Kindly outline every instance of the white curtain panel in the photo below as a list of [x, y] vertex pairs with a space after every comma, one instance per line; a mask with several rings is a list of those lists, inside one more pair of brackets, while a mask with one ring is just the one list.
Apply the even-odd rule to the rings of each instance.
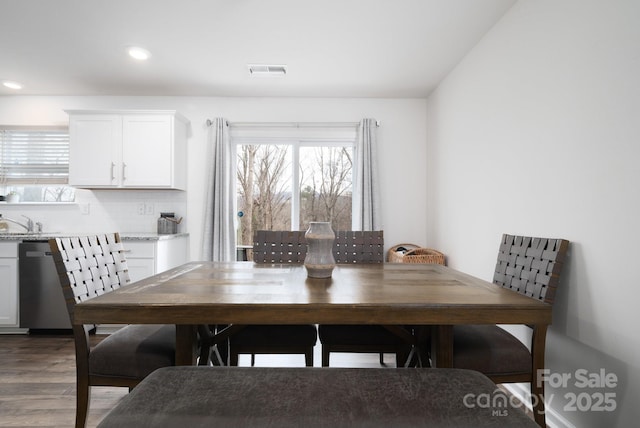
[[353, 190], [353, 203], [352, 222], [354, 230], [381, 230], [382, 226], [380, 203], [380, 186], [378, 176], [377, 145], [377, 121], [373, 119], [363, 119], [359, 125], [356, 147], [354, 165]]
[[203, 244], [203, 259], [213, 261], [236, 261], [235, 204], [234, 184], [235, 176], [235, 162], [229, 136], [227, 121], [223, 118], [216, 118], [208, 129], [208, 146], [212, 148], [212, 153], [206, 194], [205, 217]]

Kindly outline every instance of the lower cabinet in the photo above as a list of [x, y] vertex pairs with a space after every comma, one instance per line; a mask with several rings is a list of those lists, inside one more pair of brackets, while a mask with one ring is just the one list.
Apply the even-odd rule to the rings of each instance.
[[0, 242], [0, 327], [18, 327], [18, 246], [17, 242]]
[[[125, 247], [131, 281], [137, 281], [180, 265], [188, 261], [189, 247], [189, 239], [188, 234], [177, 236], [163, 237], [159, 239], [123, 238], [123, 243]], [[25, 329], [20, 329], [19, 309], [19, 288], [18, 269], [19, 263], [18, 242], [14, 241], [0, 242], [0, 333], [7, 333], [24, 332]]]
[[130, 280], [133, 282], [146, 278], [155, 274], [157, 243], [155, 242], [131, 242], [125, 241], [124, 243]]
[[189, 240], [187, 234], [167, 239], [151, 240], [130, 240], [125, 237], [122, 238], [125, 249], [130, 278], [132, 282], [137, 281], [180, 265], [188, 261]]

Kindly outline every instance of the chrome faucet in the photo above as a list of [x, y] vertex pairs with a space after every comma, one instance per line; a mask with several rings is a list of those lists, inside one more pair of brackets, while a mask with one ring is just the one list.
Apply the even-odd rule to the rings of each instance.
[[[24, 215], [21, 215], [27, 219], [26, 224], [21, 223], [18, 221], [5, 217], [3, 217], [0, 213], [0, 220], [8, 221], [9, 222], [13, 223], [22, 227], [28, 232], [33, 232], [34, 230], [34, 223], [32, 219]], [[42, 224], [38, 222], [38, 232], [42, 232]]]

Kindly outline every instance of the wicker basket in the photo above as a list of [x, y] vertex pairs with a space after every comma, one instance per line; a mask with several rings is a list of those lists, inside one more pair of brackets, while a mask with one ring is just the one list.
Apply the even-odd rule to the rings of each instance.
[[387, 261], [393, 263], [402, 263], [403, 258], [406, 253], [400, 252], [396, 250], [402, 247], [408, 250], [413, 250], [419, 248], [419, 246], [414, 244], [405, 243], [403, 244], [399, 244], [392, 247], [388, 250], [387, 255]]
[[426, 248], [417, 248], [406, 252], [402, 258], [402, 263], [415, 263], [432, 264], [436, 264], [445, 265], [445, 261], [444, 254], [438, 251], [432, 249]]

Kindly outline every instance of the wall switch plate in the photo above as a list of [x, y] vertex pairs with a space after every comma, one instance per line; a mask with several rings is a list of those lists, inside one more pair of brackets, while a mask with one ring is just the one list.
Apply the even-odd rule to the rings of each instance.
[[153, 215], [155, 212], [154, 204], [150, 203], [145, 203], [145, 214], [148, 215]]
[[81, 203], [79, 204], [80, 212], [82, 215], [86, 215], [90, 214], [90, 204], [88, 203]]

